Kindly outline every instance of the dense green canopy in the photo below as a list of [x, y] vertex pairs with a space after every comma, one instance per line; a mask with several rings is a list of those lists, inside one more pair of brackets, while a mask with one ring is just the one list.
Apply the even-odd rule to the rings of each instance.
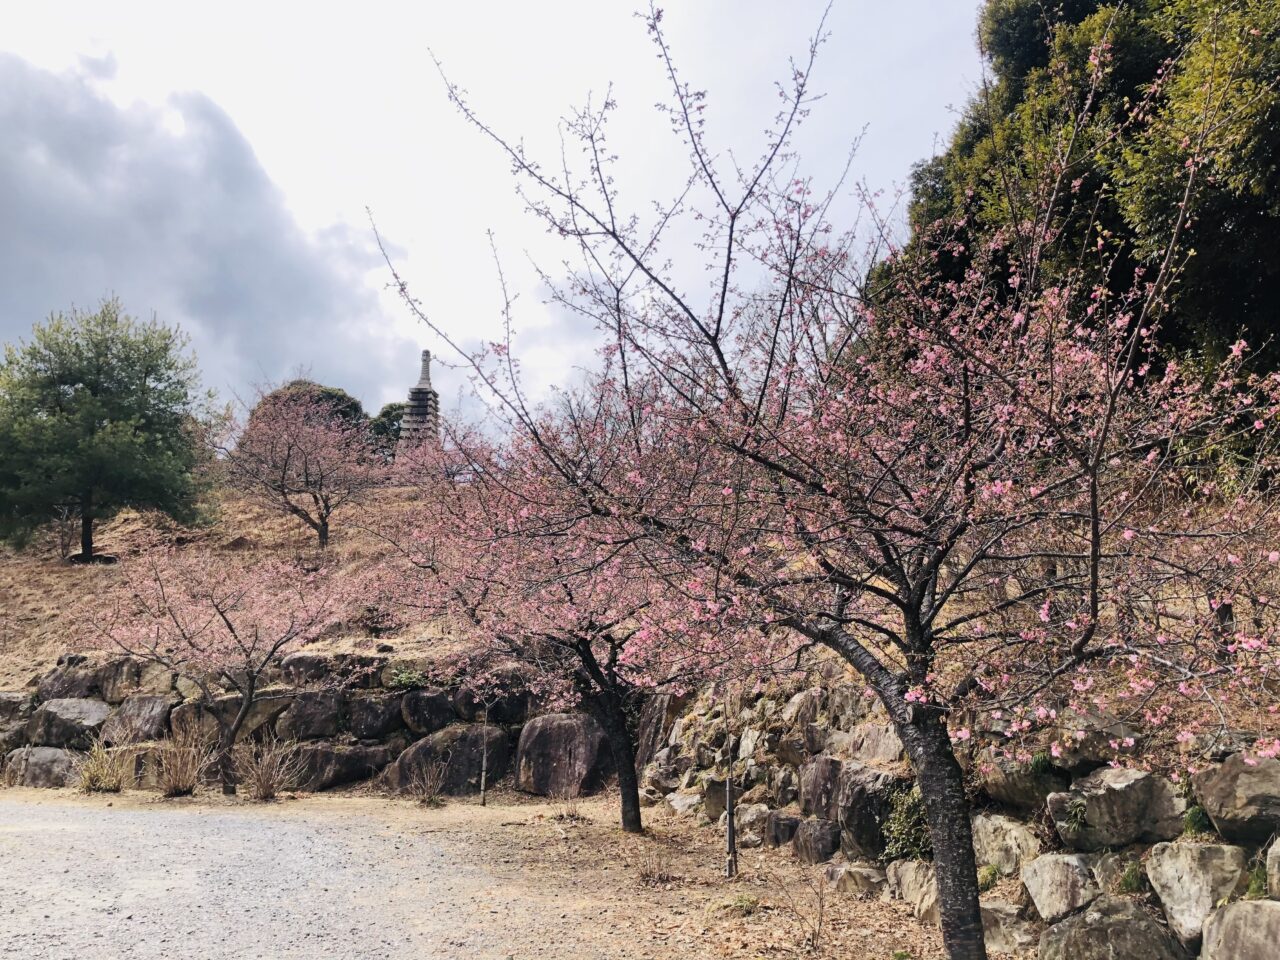
[[[1165, 319], [1164, 335], [1171, 348], [1219, 353], [1241, 336], [1258, 349], [1272, 339], [1280, 298], [1280, 6], [1272, 0], [1134, 0], [1115, 4], [1092, 0], [986, 0], [977, 30], [992, 76], [967, 107], [947, 150], [914, 169], [911, 214], [913, 235], [919, 242], [937, 222], [959, 225], [961, 242], [1019, 223], [1044, 204], [1047, 185], [1038, 171], [1062, 171], [1051, 205], [1058, 239], [1048, 264], [1054, 270], [1101, 268], [1094, 244], [1121, 255], [1119, 266], [1100, 279], [1119, 290], [1131, 285], [1134, 267], [1154, 265], [1165, 253], [1161, 245], [1185, 208], [1191, 215], [1183, 228], [1173, 312]], [[1197, 166], [1190, 203], [1183, 207], [1189, 161]], [[1270, 366], [1280, 365], [1280, 348], [1271, 343], [1262, 358]], [[949, 266], [956, 272], [966, 264], [962, 253]]]
[[122, 313], [120, 302], [111, 298], [90, 314], [74, 309], [34, 328], [30, 342], [6, 346], [0, 373], [0, 537], [21, 543], [35, 530], [56, 519], [79, 518], [83, 554], [92, 557], [93, 524], [125, 507], [158, 509], [182, 521], [194, 519], [197, 503], [196, 467], [202, 452], [196, 424], [198, 377], [183, 334], [154, 321], [143, 324]]

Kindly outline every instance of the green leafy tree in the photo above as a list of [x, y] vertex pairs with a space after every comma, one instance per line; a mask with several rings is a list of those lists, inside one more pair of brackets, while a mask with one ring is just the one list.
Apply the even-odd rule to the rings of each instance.
[[341, 388], [320, 384], [305, 378], [299, 378], [288, 382], [264, 395], [255, 406], [255, 411], [263, 406], [266, 401], [274, 401], [283, 398], [313, 402], [328, 406], [334, 414], [352, 423], [363, 423], [369, 419], [360, 400], [350, 394]]
[[[1135, 268], [1154, 274], [1171, 231], [1181, 236], [1169, 310], [1160, 334], [1171, 348], [1220, 355], [1240, 337], [1262, 351], [1261, 362], [1274, 368], [1280, 361], [1280, 348], [1270, 341], [1280, 303], [1280, 120], [1280, 7], [1272, 0], [1058, 0], [986, 0], [977, 31], [990, 77], [966, 107], [947, 151], [915, 167], [910, 216], [914, 243], [935, 244], [951, 280], [961, 276], [979, 239], [1001, 230], [1024, 258], [1033, 242], [1052, 248], [1038, 251], [1044, 269], [1059, 275], [1090, 269], [1117, 292], [1131, 283]], [[1028, 222], [1032, 210], [1044, 216], [1044, 222]]]
[[118, 299], [108, 299], [95, 311], [58, 314], [34, 328], [30, 341], [6, 346], [0, 373], [0, 537], [19, 546], [36, 530], [62, 517], [79, 520], [82, 560], [92, 560], [94, 525], [125, 507], [159, 510], [182, 522], [196, 520], [202, 448], [198, 414], [198, 373], [184, 334], [153, 321], [144, 324], [123, 313]]
[[398, 401], [386, 404], [370, 422], [370, 430], [375, 445], [383, 455], [389, 457], [393, 455], [400, 433], [403, 417], [407, 407], [407, 403]]

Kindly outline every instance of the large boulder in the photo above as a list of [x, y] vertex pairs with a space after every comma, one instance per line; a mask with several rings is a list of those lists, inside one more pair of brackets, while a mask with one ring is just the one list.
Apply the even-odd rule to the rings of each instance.
[[637, 770], [643, 770], [667, 742], [676, 719], [687, 707], [691, 698], [687, 695], [663, 693], [650, 697], [642, 708], [637, 729], [636, 764]]
[[338, 733], [342, 708], [342, 693], [332, 689], [302, 691], [295, 695], [292, 702], [276, 721], [276, 732], [282, 739], [299, 741], [334, 737]]
[[1246, 758], [1246, 754], [1235, 754], [1220, 765], [1203, 770], [1193, 778], [1193, 786], [1200, 803], [1221, 835], [1230, 840], [1261, 842], [1280, 831], [1280, 759]]
[[589, 794], [601, 788], [613, 769], [613, 760], [604, 731], [594, 718], [581, 714], [549, 714], [532, 719], [523, 727], [518, 743], [516, 761], [516, 787], [522, 791], [543, 796], [575, 797]]
[[906, 787], [906, 781], [896, 776], [855, 761], [848, 761], [840, 769], [836, 811], [836, 817], [842, 829], [842, 849], [850, 859], [877, 859], [884, 853], [885, 841], [883, 828], [890, 814], [894, 795]]
[[17, 786], [48, 788], [59, 788], [74, 784], [77, 778], [77, 766], [81, 754], [67, 749], [37, 746], [23, 748], [13, 751], [6, 756], [5, 773], [7, 781]]
[[831, 864], [825, 869], [826, 878], [831, 887], [838, 892], [865, 898], [871, 898], [879, 895], [887, 889], [887, 875], [885, 869], [874, 863], [859, 862], [848, 864]]
[[923, 861], [897, 860], [889, 864], [886, 870], [889, 896], [910, 903], [914, 916], [924, 924], [935, 927], [940, 925], [939, 896], [934, 865]]
[[797, 731], [802, 731], [810, 724], [815, 723], [826, 702], [826, 691], [820, 687], [811, 687], [792, 696], [780, 711], [780, 718], [787, 728]]
[[974, 771], [979, 788], [994, 801], [1024, 813], [1034, 813], [1042, 810], [1049, 794], [1067, 790], [1071, 780], [1065, 772], [1046, 762], [1022, 762], [1002, 754], [993, 746], [979, 753], [974, 763]]
[[296, 785], [299, 790], [320, 791], [369, 778], [387, 766], [393, 752], [385, 745], [375, 746], [347, 745], [313, 741], [297, 745], [296, 752], [300, 767]]
[[442, 792], [450, 796], [478, 792], [483, 767], [487, 784], [491, 786], [507, 774], [511, 762], [507, 734], [498, 727], [473, 724], [450, 726], [411, 745], [386, 769], [387, 784], [391, 789], [404, 791], [433, 764], [445, 764]]
[[355, 738], [362, 740], [380, 740], [404, 726], [401, 712], [403, 693], [351, 693], [346, 697], [344, 706], [346, 727]]
[[322, 684], [352, 688], [371, 689], [381, 685], [381, 673], [388, 657], [369, 654], [339, 653], [320, 653], [301, 651], [286, 656], [281, 663], [281, 672], [284, 682], [292, 686], [302, 686]]
[[135, 695], [127, 698], [112, 712], [102, 727], [102, 740], [114, 746], [160, 739], [167, 735], [172, 704], [170, 695]]
[[971, 819], [975, 855], [978, 866], [993, 865], [1002, 875], [1009, 876], [1016, 874], [1023, 863], [1031, 860], [1040, 854], [1041, 845], [1034, 833], [1022, 823], [1009, 817], [987, 813], [976, 813]]
[[0, 724], [19, 722], [24, 722], [28, 719], [35, 708], [35, 698], [29, 694], [20, 692], [0, 692]]
[[[1187, 954], [1168, 930], [1137, 902], [1126, 898], [1103, 896], [1094, 900], [1086, 910], [1048, 928], [1040, 939], [1039, 960], [1187, 960]], [[1234, 960], [1242, 960], [1236, 954], [1224, 954], [1219, 960], [1229, 956]], [[1259, 958], [1273, 954], [1258, 954]]]
[[1241, 891], [1247, 882], [1247, 854], [1241, 847], [1213, 844], [1175, 843], [1161, 843], [1153, 846], [1146, 864], [1147, 876], [1162, 904], [1171, 929], [1184, 945], [1194, 945], [1199, 943], [1204, 922], [1219, 902]]
[[1280, 900], [1280, 841], [1272, 843], [1267, 855], [1266, 862], [1268, 895], [1273, 899]]
[[1280, 902], [1269, 900], [1233, 902], [1216, 911], [1203, 927], [1203, 947], [1200, 960], [1274, 960], [1280, 953]]
[[[198, 702], [184, 703], [174, 708], [170, 716], [170, 723], [173, 730], [188, 729], [193, 725], [201, 738], [211, 742], [216, 741], [220, 734], [219, 717], [225, 725], [233, 722], [242, 705], [242, 697], [238, 694], [230, 694], [216, 698], [211, 706]], [[237, 734], [237, 742], [263, 732], [274, 731], [274, 721], [290, 707], [293, 699], [293, 694], [267, 694], [254, 701]]]
[[1058, 714], [1055, 732], [1061, 747], [1055, 763], [1075, 773], [1083, 773], [1120, 759], [1140, 753], [1142, 743], [1140, 733], [1111, 714], [1100, 710], [1078, 711], [1067, 709]]
[[1021, 870], [1021, 878], [1041, 917], [1049, 923], [1054, 923], [1088, 905], [1101, 894], [1092, 874], [1090, 857], [1078, 854], [1044, 854], [1024, 865]]
[[905, 757], [903, 745], [891, 723], [863, 723], [854, 726], [850, 731], [831, 731], [826, 742], [826, 749], [829, 753], [864, 763], [890, 765], [903, 761]]
[[94, 697], [100, 693], [97, 668], [83, 655], [70, 655], [59, 658], [58, 666], [40, 678], [37, 685], [38, 698], [43, 701], [58, 699], [80, 699]]
[[780, 847], [791, 843], [802, 821], [801, 818], [774, 810], [770, 812], [765, 822], [763, 834], [764, 847]]
[[97, 682], [103, 699], [110, 704], [118, 705], [131, 696], [146, 695], [168, 697], [173, 691], [174, 673], [170, 668], [154, 662], [131, 657], [123, 657], [109, 661], [97, 669]]
[[1035, 924], [1023, 918], [1021, 909], [1017, 905], [1001, 899], [982, 899], [980, 905], [985, 943], [989, 953], [1020, 955], [1039, 942], [1039, 935]]
[[[524, 723], [528, 715], [531, 703], [531, 693], [522, 685], [505, 688], [487, 688], [483, 690], [473, 685], [463, 685], [455, 691], [453, 700], [455, 712], [459, 718], [467, 722], [482, 722], [487, 708], [489, 724], [518, 725]], [[512, 683], [524, 683], [512, 674]]]
[[793, 851], [800, 861], [809, 864], [823, 863], [831, 859], [840, 848], [840, 828], [838, 823], [828, 820], [815, 818], [801, 821], [792, 838]]
[[439, 687], [425, 687], [406, 692], [401, 702], [402, 721], [410, 731], [420, 737], [435, 733], [456, 720], [451, 692]]
[[26, 736], [28, 744], [39, 747], [55, 747], [79, 749], [87, 749], [102, 727], [111, 711], [110, 707], [101, 700], [82, 698], [52, 699], [42, 704], [33, 714], [28, 722]]
[[802, 813], [807, 816], [816, 816], [824, 819], [835, 820], [838, 816], [838, 805], [842, 762], [833, 757], [824, 755], [814, 758], [803, 765], [799, 772], [799, 804]]
[[26, 744], [26, 736], [27, 720], [16, 720], [6, 723], [0, 723], [0, 757]]
[[1069, 791], [1050, 795], [1046, 802], [1060, 837], [1070, 847], [1081, 850], [1097, 850], [1107, 847], [1124, 846], [1138, 841], [1151, 842], [1174, 839], [1182, 832], [1186, 803], [1169, 781], [1162, 777], [1145, 771], [1119, 768], [1103, 768], [1075, 781]]

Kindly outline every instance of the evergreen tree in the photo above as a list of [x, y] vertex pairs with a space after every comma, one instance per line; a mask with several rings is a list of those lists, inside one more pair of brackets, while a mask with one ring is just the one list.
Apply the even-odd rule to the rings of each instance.
[[95, 311], [58, 314], [34, 328], [30, 342], [6, 346], [0, 373], [0, 538], [22, 545], [34, 531], [59, 517], [76, 517], [80, 523], [81, 560], [92, 560], [94, 525], [125, 507], [157, 509], [184, 523], [196, 518], [198, 485], [196, 471], [202, 449], [197, 422], [198, 374], [184, 334], [156, 322], [142, 323], [123, 313], [118, 299], [108, 299]]

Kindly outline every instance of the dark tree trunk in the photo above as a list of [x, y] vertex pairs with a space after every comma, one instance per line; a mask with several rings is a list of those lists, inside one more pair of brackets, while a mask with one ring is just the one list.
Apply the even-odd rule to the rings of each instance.
[[914, 769], [924, 802], [933, 846], [943, 939], [949, 960], [986, 960], [986, 954], [970, 818], [970, 806], [965, 792], [963, 773], [955, 756], [944, 721], [938, 713], [917, 708], [908, 723], [895, 723]]
[[327, 520], [320, 522], [317, 527], [318, 542], [320, 549], [326, 549], [329, 543], [329, 526]]
[[93, 518], [87, 507], [82, 509], [81, 524], [81, 557], [86, 562], [91, 562], [93, 555]]
[[596, 711], [606, 735], [616, 768], [620, 794], [621, 824], [624, 832], [639, 833], [643, 831], [640, 802], [635, 747], [620, 700], [615, 696], [607, 696]]
[[252, 707], [256, 690], [256, 678], [251, 672], [247, 677], [242, 693], [241, 703], [233, 720], [228, 724], [219, 723], [220, 731], [219, 753], [217, 763], [221, 784], [222, 793], [229, 796], [236, 794], [237, 786], [234, 758], [234, 748], [239, 733]]

